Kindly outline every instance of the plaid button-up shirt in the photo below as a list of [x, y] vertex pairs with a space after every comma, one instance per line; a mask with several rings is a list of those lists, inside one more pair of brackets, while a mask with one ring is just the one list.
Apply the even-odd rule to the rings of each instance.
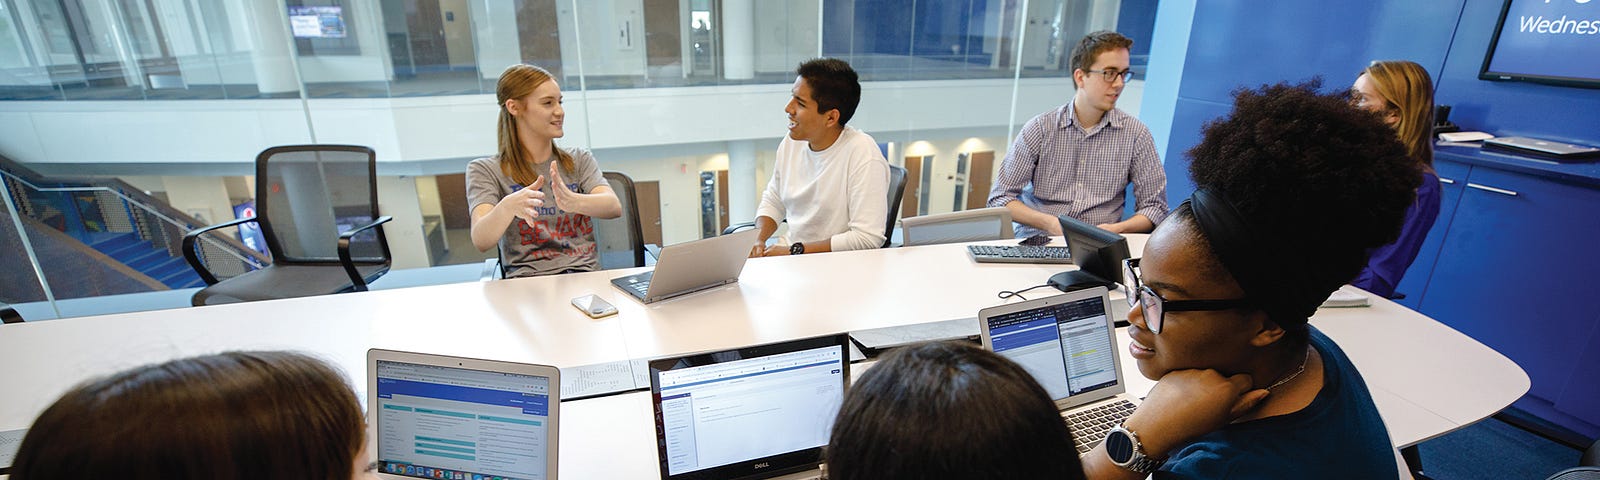
[[[1052, 215], [1066, 214], [1094, 225], [1121, 221], [1127, 185], [1132, 182], [1137, 214], [1143, 214], [1154, 223], [1160, 223], [1168, 213], [1166, 201], [1166, 177], [1151, 136], [1145, 125], [1117, 108], [1107, 112], [1098, 124], [1081, 129], [1073, 112], [1073, 103], [1069, 102], [1059, 108], [1036, 116], [1025, 125], [1007, 153], [986, 204], [991, 207], [1003, 206], [1017, 199], [1032, 209]], [[1018, 238], [1040, 233], [1038, 229], [1018, 223], [1015, 230]]]

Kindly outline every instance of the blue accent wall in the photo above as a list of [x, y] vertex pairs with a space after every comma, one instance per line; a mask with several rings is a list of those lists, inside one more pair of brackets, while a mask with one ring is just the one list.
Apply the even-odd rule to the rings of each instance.
[[[1165, 145], [1163, 156], [1169, 181], [1169, 204], [1176, 205], [1194, 191], [1183, 152], [1197, 143], [1203, 124], [1230, 111], [1232, 90], [1283, 81], [1300, 81], [1321, 75], [1326, 89], [1347, 89], [1361, 68], [1374, 59], [1408, 59], [1419, 63], [1433, 73], [1444, 67], [1464, 1], [1390, 2], [1367, 0], [1340, 2], [1293, 0], [1273, 2], [1221, 1], [1202, 2], [1196, 6], [1162, 4], [1158, 12], [1156, 35], [1150, 68], [1152, 73], [1141, 115], [1158, 121], [1171, 118], [1170, 127], [1163, 129], [1159, 122], [1152, 129], [1158, 145]], [[1162, 28], [1185, 15], [1192, 15], [1187, 42], [1180, 47]], [[1161, 97], [1173, 80], [1155, 77], [1178, 70], [1176, 101], [1163, 102]]]

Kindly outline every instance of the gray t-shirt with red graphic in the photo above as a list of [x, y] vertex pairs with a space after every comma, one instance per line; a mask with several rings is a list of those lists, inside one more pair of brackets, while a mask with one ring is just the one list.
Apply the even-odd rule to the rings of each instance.
[[[543, 187], [545, 205], [539, 209], [539, 216], [531, 221], [515, 218], [503, 234], [499, 242], [501, 257], [507, 278], [554, 274], [570, 270], [591, 271], [599, 269], [593, 224], [589, 216], [565, 211], [556, 203], [551, 184]], [[476, 159], [470, 162], [465, 176], [469, 212], [482, 204], [495, 205], [506, 196], [525, 187], [502, 173], [496, 156]], [[585, 149], [563, 148], [573, 159], [575, 172], [561, 171], [569, 189], [579, 193], [592, 193], [595, 188], [609, 185], [602, 175], [592, 153]], [[548, 176], [547, 162], [539, 171], [541, 175]]]

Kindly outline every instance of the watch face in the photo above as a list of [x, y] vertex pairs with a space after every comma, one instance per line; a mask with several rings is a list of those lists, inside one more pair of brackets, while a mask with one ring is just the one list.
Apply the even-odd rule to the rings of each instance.
[[797, 242], [792, 244], [790, 250], [791, 255], [798, 255], [804, 253], [804, 243]]
[[1108, 456], [1112, 461], [1118, 464], [1126, 464], [1132, 461], [1135, 453], [1133, 442], [1131, 438], [1127, 433], [1117, 430], [1112, 430], [1107, 436], [1104, 442]]

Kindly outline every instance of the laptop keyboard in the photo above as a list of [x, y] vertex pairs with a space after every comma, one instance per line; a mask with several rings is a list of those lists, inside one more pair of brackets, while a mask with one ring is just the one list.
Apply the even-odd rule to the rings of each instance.
[[1064, 246], [1034, 246], [1012, 245], [969, 245], [968, 249], [972, 257], [976, 262], [985, 263], [1034, 263], [1057, 264], [1072, 263], [1068, 248]]
[[639, 297], [643, 298], [648, 292], [652, 277], [648, 276], [644, 276], [636, 282], [628, 284], [629, 288], [635, 291]]
[[1069, 413], [1063, 411], [1063, 416], [1068, 424], [1080, 455], [1088, 452], [1102, 441], [1111, 428], [1121, 424], [1135, 409], [1134, 405], [1125, 399], [1086, 410]]

